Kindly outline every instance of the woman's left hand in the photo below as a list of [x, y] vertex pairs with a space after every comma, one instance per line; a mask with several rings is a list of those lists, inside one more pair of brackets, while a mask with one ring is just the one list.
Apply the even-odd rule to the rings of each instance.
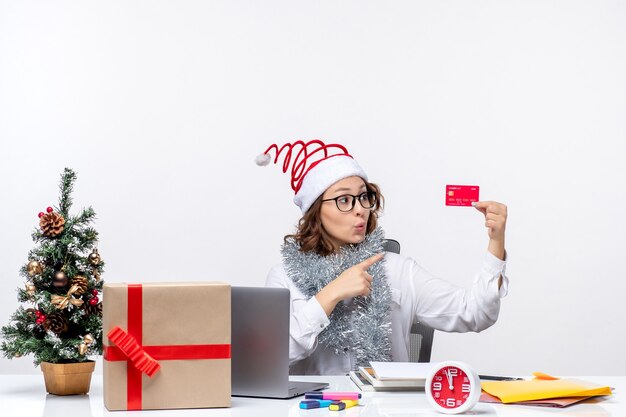
[[495, 256], [501, 259], [504, 259], [505, 250], [504, 247], [506, 222], [507, 220], [507, 206], [498, 202], [490, 201], [480, 201], [471, 204], [485, 216], [485, 225], [488, 229], [488, 235], [490, 239], [488, 250]]

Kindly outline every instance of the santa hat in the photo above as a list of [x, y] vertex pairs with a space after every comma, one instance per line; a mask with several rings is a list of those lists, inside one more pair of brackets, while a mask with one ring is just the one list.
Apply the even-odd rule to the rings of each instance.
[[257, 165], [264, 166], [268, 165], [272, 158], [270, 152], [275, 151], [274, 164], [278, 161], [279, 156], [285, 152], [282, 169], [284, 173], [291, 168], [291, 186], [295, 193], [294, 201], [304, 214], [324, 191], [338, 181], [351, 176], [358, 176], [367, 181], [367, 175], [348, 152], [344, 146], [337, 144], [326, 144], [319, 140], [312, 140], [308, 142], [299, 141], [284, 144], [280, 148], [275, 144], [270, 145], [265, 152], [256, 158]]

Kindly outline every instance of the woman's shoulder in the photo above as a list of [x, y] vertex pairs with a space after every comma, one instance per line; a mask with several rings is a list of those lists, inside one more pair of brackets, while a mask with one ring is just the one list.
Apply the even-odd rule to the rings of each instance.
[[385, 252], [385, 256], [384, 259], [385, 263], [389, 266], [400, 266], [411, 263], [415, 262], [413, 259], [404, 255], [391, 252]]
[[288, 287], [289, 280], [283, 262], [274, 265], [269, 271], [266, 278], [266, 286], [273, 287]]
[[271, 267], [268, 273], [268, 278], [271, 276], [287, 276], [285, 266], [283, 262], [280, 262]]
[[415, 276], [415, 274], [419, 274], [423, 269], [416, 261], [414, 258], [400, 254], [387, 252], [384, 259], [386, 273], [388, 281], [392, 287], [403, 289], [408, 285], [410, 285], [410, 278]]

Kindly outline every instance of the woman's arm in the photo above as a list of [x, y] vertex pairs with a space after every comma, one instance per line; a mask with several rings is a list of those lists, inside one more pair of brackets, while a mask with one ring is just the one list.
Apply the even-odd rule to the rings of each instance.
[[407, 292], [413, 296], [413, 314], [417, 320], [435, 329], [452, 332], [482, 331], [495, 323], [499, 315], [500, 303], [500, 298], [506, 295], [508, 287], [508, 279], [505, 274], [506, 263], [487, 252], [470, 288], [465, 288], [436, 277], [425, 270], [411, 259], [405, 258], [402, 272], [409, 285]]
[[485, 226], [488, 230], [489, 241], [488, 248], [489, 252], [501, 260], [505, 260], [505, 233], [507, 217], [507, 206], [498, 202], [490, 201], [473, 202], [473, 206], [485, 216]]
[[282, 264], [271, 269], [267, 277], [266, 282], [266, 287], [275, 287], [286, 288], [290, 290], [291, 304], [289, 351], [290, 365], [311, 355], [315, 349], [317, 344], [317, 337], [321, 331], [327, 327], [330, 322], [325, 312], [315, 297], [308, 299], [297, 288], [288, 277]]
[[[492, 201], [486, 201], [482, 202], [476, 202], [472, 205], [485, 216], [485, 225], [488, 229], [489, 242], [488, 247], [488, 251], [500, 260], [506, 260], [505, 241], [505, 233], [508, 210], [506, 205]], [[500, 288], [502, 284], [502, 277], [499, 277], [498, 288]]]

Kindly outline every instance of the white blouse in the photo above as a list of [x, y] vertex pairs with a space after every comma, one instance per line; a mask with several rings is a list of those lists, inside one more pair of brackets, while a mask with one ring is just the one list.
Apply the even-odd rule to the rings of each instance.
[[[394, 361], [408, 361], [409, 337], [412, 322], [418, 321], [437, 330], [452, 332], [482, 331], [495, 323], [499, 315], [500, 299], [508, 293], [508, 279], [505, 275], [506, 262], [487, 252], [471, 287], [466, 289], [435, 277], [421, 267], [413, 259], [397, 254], [387, 252], [384, 259], [386, 276], [392, 292], [391, 323], [392, 327], [391, 344], [391, 353]], [[267, 277], [266, 286], [290, 289], [291, 299], [290, 340], [290, 354], [291, 374], [344, 375], [353, 368], [354, 356], [350, 351], [338, 355], [332, 350], [317, 343], [317, 336], [331, 323], [315, 297], [308, 298], [298, 289], [287, 275], [283, 263], [272, 268]], [[502, 285], [498, 289], [498, 279], [502, 275]], [[342, 302], [352, 302], [350, 298]]]

